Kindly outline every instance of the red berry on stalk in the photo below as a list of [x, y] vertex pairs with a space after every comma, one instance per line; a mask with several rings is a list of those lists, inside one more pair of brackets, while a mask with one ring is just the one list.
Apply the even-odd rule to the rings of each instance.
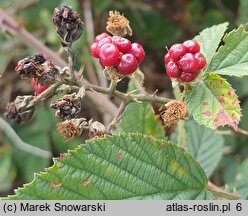
[[125, 53], [127, 53], [132, 47], [131, 43], [128, 39], [121, 37], [117, 37], [113, 40], [113, 44], [118, 48], [120, 52]]
[[50, 85], [44, 85], [44, 86], [39, 83], [34, 79], [32, 79], [31, 82], [35, 91], [35, 95], [38, 95], [45, 91], [48, 87], [49, 88]]
[[198, 61], [199, 69], [198, 67], [199, 70], [203, 69], [206, 65], [206, 59], [203, 54], [199, 53], [197, 53], [196, 52], [195, 57]]
[[98, 44], [99, 43], [95, 42], [91, 45], [90, 50], [92, 55], [96, 58], [100, 57], [98, 55], [97, 46], [98, 48]]
[[102, 45], [109, 43], [110, 43], [111, 45], [112, 41], [110, 37], [106, 37], [102, 39], [98, 42], [98, 44], [96, 50], [96, 51], [99, 57], [99, 52]]
[[132, 73], [136, 70], [138, 66], [138, 62], [136, 58], [133, 54], [128, 53], [123, 55], [122, 55], [119, 60], [118, 63], [117, 67], [119, 72], [124, 75], [127, 75]]
[[179, 43], [181, 44], [176, 44], [172, 45], [170, 49], [169, 50], [169, 54], [172, 60], [173, 59], [174, 61], [178, 61], [181, 57], [185, 55], [187, 51], [186, 47], [183, 44]]
[[95, 37], [95, 42], [98, 42], [102, 39], [107, 37], [111, 38], [109, 34], [105, 33], [102, 33], [98, 35]]
[[173, 78], [179, 78], [179, 76], [180, 76], [182, 72], [180, 68], [179, 68], [177, 64], [172, 61], [169, 61], [167, 65], [166, 66], [166, 71], [169, 76]]
[[197, 74], [195, 73], [190, 73], [182, 72], [182, 74], [180, 76], [180, 80], [183, 82], [189, 82], [195, 79], [195, 78]]
[[132, 43], [132, 47], [131, 50], [128, 51], [128, 53], [133, 54], [136, 58], [139, 64], [142, 60], [143, 62], [143, 60], [145, 56], [145, 52], [142, 46], [138, 43]]
[[194, 73], [198, 70], [199, 64], [198, 66], [198, 61], [194, 56], [194, 55], [190, 53], [186, 53], [178, 62], [179, 66], [182, 70], [183, 71], [187, 73]]
[[167, 64], [171, 61], [171, 58], [168, 52], [164, 57], [164, 61], [166, 65]]
[[119, 49], [114, 45], [109, 43], [105, 43], [107, 44], [102, 45], [100, 49], [98, 55], [99, 53], [99, 57], [100, 63], [104, 66], [112, 66], [118, 61], [120, 52], [119, 53]]
[[196, 41], [192, 40], [188, 40], [186, 41], [182, 44], [186, 47], [187, 51], [188, 52], [194, 54], [199, 52], [200, 50], [200, 46]]

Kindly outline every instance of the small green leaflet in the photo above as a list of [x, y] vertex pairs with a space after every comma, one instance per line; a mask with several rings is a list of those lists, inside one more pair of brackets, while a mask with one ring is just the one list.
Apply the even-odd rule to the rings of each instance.
[[199, 124], [204, 125], [212, 129], [216, 129], [217, 127], [222, 126], [228, 125], [232, 127], [237, 131], [238, 124], [240, 120], [241, 114], [241, 110], [240, 106], [239, 101], [233, 89], [227, 81], [223, 78], [215, 74], [206, 73], [203, 77], [199, 82], [191, 83], [186, 85], [186, 104], [190, 114], [193, 116], [194, 120], [198, 122]]
[[221, 75], [236, 76], [240, 77], [243, 76], [248, 75], [248, 32], [246, 31], [245, 30], [246, 26], [244, 25], [240, 25], [238, 29], [236, 29], [225, 35], [225, 36], [223, 40], [225, 44], [219, 48], [218, 52], [215, 54], [208, 68], [207, 67], [207, 71], [215, 73]]
[[[214, 131], [210, 129], [200, 125], [194, 121], [192, 120], [187, 120], [186, 122], [185, 120], [186, 140], [186, 146], [191, 155], [198, 161], [208, 177], [211, 176], [211, 175], [216, 168], [222, 157], [223, 152], [224, 150], [223, 148], [224, 140], [222, 136], [214, 134]], [[178, 135], [178, 130], [176, 130], [176, 132], [172, 137], [173, 142], [177, 143]]]
[[194, 38], [200, 45], [201, 49], [200, 52], [205, 56], [207, 61], [207, 65], [204, 70], [205, 71], [212, 60], [224, 34], [227, 29], [228, 24], [227, 22], [222, 24], [212, 26], [212, 27], [204, 29], [201, 33]]

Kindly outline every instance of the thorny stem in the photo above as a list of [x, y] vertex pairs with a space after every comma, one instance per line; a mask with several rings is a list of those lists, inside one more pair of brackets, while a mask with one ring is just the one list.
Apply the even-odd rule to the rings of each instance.
[[226, 130], [219, 130], [215, 131], [215, 134], [222, 135], [239, 135], [248, 136], [248, 131], [240, 128], [238, 128], [236, 132], [234, 129]]
[[[54, 52], [43, 44], [32, 35], [24, 28], [5, 12], [4, 10], [0, 9], [0, 28], [6, 29], [9, 32], [14, 35], [18, 35], [18, 39], [21, 39], [26, 45], [35, 49], [39, 52], [43, 53], [56, 64], [61, 67], [63, 67], [67, 65], [65, 61], [59, 56]], [[110, 114], [116, 112], [118, 108], [105, 96], [101, 94], [98, 94], [93, 92], [89, 92], [88, 95], [92, 101], [96, 104], [100, 105], [104, 112], [105, 111], [109, 112]], [[84, 83], [88, 81], [84, 79]]]
[[123, 101], [120, 105], [118, 110], [115, 116], [111, 122], [110, 123], [107, 129], [108, 132], [110, 132], [112, 128], [114, 128], [117, 123], [119, 122], [126, 107], [127, 103], [124, 102]]
[[47, 89], [39, 95], [32, 100], [30, 102], [27, 107], [28, 108], [30, 108], [36, 105], [41, 101], [47, 96], [52, 93], [55, 92], [58, 87], [63, 84], [62, 82], [58, 82], [52, 85]]
[[116, 89], [117, 81], [116, 79], [112, 79], [110, 84], [109, 87], [109, 91], [112, 95]]
[[121, 91], [116, 90], [113, 92], [111, 92], [111, 89], [99, 86], [94, 85], [87, 83], [81, 82], [75, 82], [74, 84], [79, 87], [85, 87], [86, 91], [96, 91], [101, 93], [115, 96], [123, 101], [127, 103], [134, 102], [148, 101], [156, 103], [160, 103], [164, 104], [172, 100], [172, 99], [160, 97], [155, 95], [147, 94], [136, 94], [132, 95], [127, 93], [119, 92]]
[[216, 195], [217, 200], [219, 198], [224, 198], [230, 200], [238, 200], [241, 198], [236, 194], [229, 193], [221, 189], [217, 186], [212, 183], [213, 182], [208, 182], [208, 190], [212, 192], [215, 197]]
[[75, 55], [72, 49], [72, 45], [71, 44], [67, 44], [64, 48], [64, 49], [67, 53], [68, 58], [68, 62], [71, 76], [72, 81], [73, 80], [77, 79], [75, 77]]
[[[178, 122], [178, 146], [180, 146], [186, 149], [186, 137], [185, 122], [181, 120], [181, 121]], [[174, 95], [176, 100], [180, 100], [183, 99], [182, 96], [181, 89], [180, 91], [180, 86], [178, 85], [176, 85], [173, 90]]]

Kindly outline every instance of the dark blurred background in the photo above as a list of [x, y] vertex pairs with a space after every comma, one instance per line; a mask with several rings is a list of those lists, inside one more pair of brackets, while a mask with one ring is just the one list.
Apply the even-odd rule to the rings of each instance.
[[[248, 22], [248, 0], [211, 0], [207, 1], [195, 0], [127, 0], [123, 1], [119, 0], [69, 0], [65, 1], [59, 0], [0, 0], [0, 7], [40, 41], [59, 55], [66, 59], [62, 51], [59, 38], [56, 34], [55, 29], [51, 20], [54, 7], [64, 3], [70, 5], [80, 13], [82, 20], [86, 22], [86, 30], [83, 35], [74, 45], [77, 55], [77, 70], [80, 70], [81, 66], [85, 65], [84, 76], [92, 82], [96, 82], [95, 72], [95, 66], [89, 51], [89, 43], [95, 39], [91, 37], [105, 31], [105, 28], [109, 10], [117, 10], [124, 14], [130, 21], [133, 32], [133, 36], [129, 38], [132, 42], [138, 42], [142, 44], [146, 52], [146, 58], [140, 66], [145, 75], [145, 86], [150, 94], [158, 88], [158, 93], [163, 96], [172, 96], [171, 82], [165, 72], [163, 57], [166, 52], [165, 46], [192, 38], [202, 30], [207, 27], [229, 21], [229, 31], [237, 26]], [[14, 100], [17, 95], [34, 94], [30, 81], [20, 79], [14, 71], [17, 61], [28, 55], [33, 56], [36, 51], [34, 47], [25, 45], [19, 36], [7, 31], [0, 22], [0, 112], [2, 117], [7, 102]], [[14, 140], [7, 138], [0, 129], [0, 195], [12, 194], [14, 188], [32, 180], [34, 173], [42, 170], [52, 164], [51, 159], [43, 159], [34, 155], [26, 153], [15, 147]], [[54, 112], [49, 107], [49, 101], [39, 107], [32, 121], [21, 125], [11, 125], [19, 136], [26, 142], [52, 152], [53, 156], [59, 156], [60, 153], [73, 148], [83, 141], [78, 139], [65, 143], [62, 137], [54, 128], [57, 121], [54, 116]], [[220, 185], [234, 182], [239, 164], [248, 156], [248, 141], [247, 137], [225, 136], [224, 156], [216, 172], [212, 175], [211, 179], [215, 184]], [[248, 77], [241, 78], [228, 78], [228, 80], [237, 91], [243, 110], [243, 117], [239, 127], [248, 130]], [[93, 103], [88, 99], [84, 106], [84, 117], [103, 121], [102, 114], [98, 109], [92, 109]], [[125, 89], [127, 83], [124, 81], [120, 84], [119, 89]], [[92, 15], [93, 20], [89, 19]]]

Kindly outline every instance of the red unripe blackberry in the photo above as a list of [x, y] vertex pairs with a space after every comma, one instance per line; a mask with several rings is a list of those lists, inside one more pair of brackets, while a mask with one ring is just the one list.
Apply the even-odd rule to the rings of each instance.
[[112, 40], [114, 45], [118, 48], [120, 52], [125, 53], [126, 53], [132, 48], [132, 44], [131, 43], [128, 39], [121, 37], [117, 37], [113, 40]]
[[128, 53], [123, 55], [122, 55], [119, 60], [118, 63], [117, 67], [120, 74], [127, 75], [128, 75], [134, 72], [138, 67], [138, 62], [136, 58], [133, 54]]
[[168, 52], [164, 57], [164, 61], [166, 65], [167, 63], [168, 65], [169, 61], [171, 61], [171, 58]]
[[112, 37], [108, 34], [106, 33], [102, 33], [98, 35], [95, 37], [95, 42], [98, 42], [102, 39], [107, 37], [111, 38]]
[[196, 41], [192, 40], [188, 40], [186, 41], [182, 44], [186, 47], [187, 51], [188, 52], [194, 54], [199, 52], [200, 50], [200, 46]]
[[206, 65], [207, 61], [206, 63], [206, 59], [203, 54], [199, 53], [197, 53], [196, 52], [195, 57], [198, 61], [199, 70], [203, 69]]
[[194, 55], [190, 53], [186, 53], [178, 62], [179, 66], [181, 69], [183, 71], [187, 73], [194, 73], [198, 70], [199, 64], [198, 66], [198, 61], [194, 56]]
[[171, 61], [170, 60], [166, 66], [166, 71], [169, 76], [173, 78], [179, 78], [179, 76], [180, 76], [182, 72], [181, 70], [175, 62]]
[[132, 43], [132, 47], [128, 52], [128, 53], [133, 54], [136, 58], [139, 64], [141, 61], [143, 61], [144, 57], [145, 57], [145, 53], [143, 48], [142, 45], [141, 45], [138, 43]]
[[109, 43], [110, 43], [111, 45], [112, 41], [110, 37], [106, 37], [102, 39], [98, 42], [98, 43], [96, 51], [99, 57], [99, 52], [102, 45]]
[[174, 44], [174, 46], [173, 44], [169, 50], [169, 54], [172, 60], [177, 61], [183, 56], [185, 55], [187, 51], [186, 47], [182, 44]]
[[190, 73], [182, 72], [180, 76], [180, 80], [183, 82], [189, 82], [194, 80], [197, 74], [195, 73]]
[[102, 45], [100, 49], [98, 55], [99, 53], [99, 57], [100, 63], [104, 66], [112, 66], [118, 61], [120, 52], [119, 53], [119, 49], [114, 45], [109, 43]]
[[98, 55], [97, 46], [98, 48], [98, 44], [99, 43], [95, 42], [91, 45], [90, 50], [92, 55], [96, 58], [100, 57]]

